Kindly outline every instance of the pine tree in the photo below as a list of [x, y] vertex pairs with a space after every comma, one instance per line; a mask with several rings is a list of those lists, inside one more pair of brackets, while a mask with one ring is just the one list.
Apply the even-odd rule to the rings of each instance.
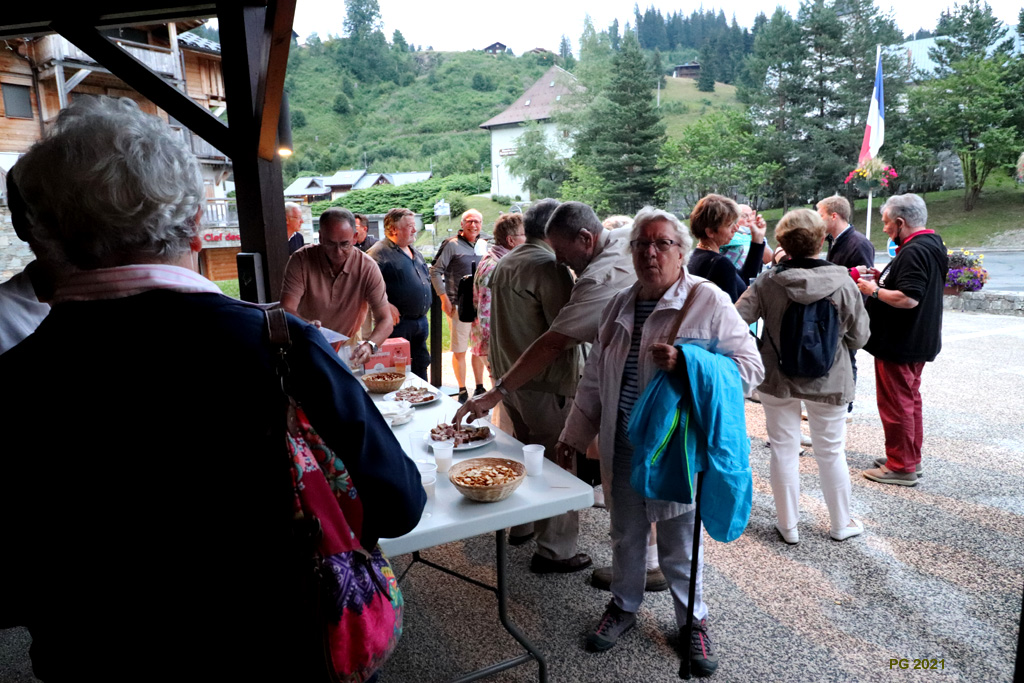
[[662, 181], [662, 174], [658, 166], [658, 156], [664, 142], [664, 126], [655, 107], [653, 92], [654, 81], [635, 35], [627, 34], [613, 60], [611, 78], [605, 91], [590, 107], [576, 141], [576, 153], [586, 165], [594, 169], [606, 188], [608, 204], [616, 212], [633, 213], [654, 200]]
[[701, 49], [699, 58], [700, 68], [700, 74], [697, 85], [697, 89], [702, 92], [714, 92], [715, 84], [715, 70], [714, 49], [710, 41], [706, 41]]
[[755, 137], [762, 160], [782, 165], [787, 172], [780, 174], [773, 190], [785, 210], [793, 202], [807, 197], [811, 185], [794, 164], [796, 152], [803, 137], [803, 120], [811, 108], [805, 93], [807, 77], [805, 66], [808, 50], [802, 42], [797, 22], [783, 9], [778, 7], [771, 18], [758, 29], [754, 43], [754, 48], [746, 63], [745, 80], [738, 93], [741, 100], [750, 105], [750, 115], [755, 127]]

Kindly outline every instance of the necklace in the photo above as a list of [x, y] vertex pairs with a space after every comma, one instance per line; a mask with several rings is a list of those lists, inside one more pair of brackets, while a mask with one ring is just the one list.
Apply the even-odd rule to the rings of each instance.
[[719, 251], [717, 244], [712, 243], [710, 246], [703, 241], [699, 240], [698, 243], [698, 248], [710, 251], [717, 252]]

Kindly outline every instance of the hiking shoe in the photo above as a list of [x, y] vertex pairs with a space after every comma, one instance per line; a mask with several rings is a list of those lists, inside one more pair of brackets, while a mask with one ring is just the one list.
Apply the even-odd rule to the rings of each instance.
[[883, 465], [878, 468], [863, 471], [863, 476], [872, 481], [885, 484], [892, 484], [906, 486], [917, 486], [917, 474], [913, 473], [893, 472]]
[[634, 627], [636, 622], [636, 615], [622, 610], [611, 601], [608, 605], [597, 627], [586, 635], [586, 641], [587, 649], [596, 652], [606, 651], [615, 645], [619, 638]]
[[[645, 591], [652, 592], [658, 592], [668, 590], [668, 585], [667, 580], [659, 567], [646, 572]], [[612, 567], [609, 566], [605, 567], [600, 567], [594, 570], [591, 576], [591, 585], [601, 590], [610, 590], [610, 585], [612, 578]]]
[[592, 566], [592, 559], [585, 553], [578, 553], [572, 557], [565, 559], [557, 560], [544, 557], [535, 553], [532, 557], [530, 567], [530, 571], [537, 574], [556, 573], [570, 573], [582, 570]]
[[[691, 676], [704, 677], [710, 676], [716, 671], [719, 661], [718, 655], [714, 652], [707, 628], [706, 619], [694, 622], [690, 642], [690, 650], [689, 655]], [[680, 677], [682, 677], [683, 671], [681, 666]]]
[[465, 388], [461, 388], [458, 394], [457, 400], [460, 404], [464, 404], [469, 398], [468, 392]]
[[[887, 458], [882, 457], [874, 459], [874, 464], [878, 467], [886, 466], [887, 462]], [[921, 463], [918, 463], [916, 467], [916, 473], [918, 478], [921, 478], [923, 476]]]
[[477, 385], [473, 393], [474, 397], [482, 394], [486, 393], [486, 389], [481, 385]]

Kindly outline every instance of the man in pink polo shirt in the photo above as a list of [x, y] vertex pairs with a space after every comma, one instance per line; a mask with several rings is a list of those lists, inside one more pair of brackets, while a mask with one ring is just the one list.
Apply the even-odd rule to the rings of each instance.
[[289, 312], [352, 338], [356, 337], [369, 308], [373, 313], [375, 324], [367, 339], [353, 347], [351, 361], [361, 365], [392, 332], [393, 322], [382, 275], [375, 261], [355, 247], [355, 218], [347, 209], [331, 208], [320, 216], [320, 243], [304, 247], [293, 254], [286, 267], [281, 297], [281, 306]]

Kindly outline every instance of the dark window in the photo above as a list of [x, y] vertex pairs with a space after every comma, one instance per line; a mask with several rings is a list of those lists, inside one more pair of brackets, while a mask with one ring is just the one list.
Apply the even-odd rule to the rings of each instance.
[[2, 91], [6, 118], [24, 118], [29, 119], [33, 118], [30, 95], [30, 90], [29, 86], [2, 83]]

